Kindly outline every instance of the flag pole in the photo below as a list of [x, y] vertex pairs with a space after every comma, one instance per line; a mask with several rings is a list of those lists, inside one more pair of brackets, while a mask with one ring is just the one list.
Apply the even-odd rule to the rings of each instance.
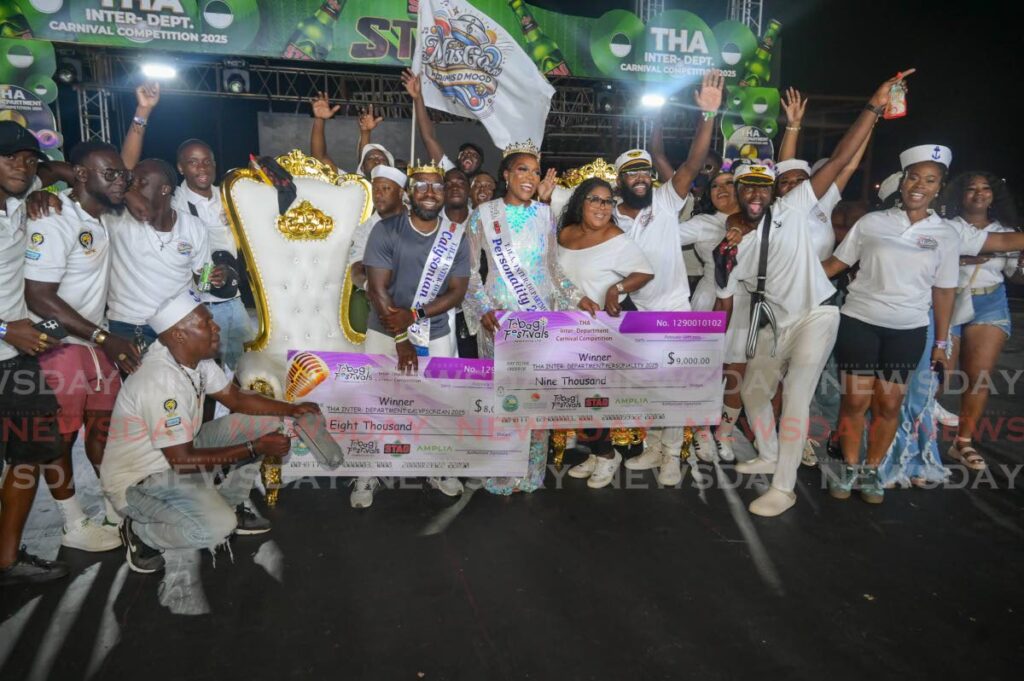
[[408, 162], [410, 166], [416, 165], [415, 150], [417, 123], [417, 108], [415, 100], [413, 102], [413, 107], [411, 123], [412, 126], [410, 138], [410, 152]]

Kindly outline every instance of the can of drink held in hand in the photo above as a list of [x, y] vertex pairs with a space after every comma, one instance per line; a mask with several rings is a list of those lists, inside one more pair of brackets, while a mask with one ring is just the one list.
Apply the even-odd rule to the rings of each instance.
[[201, 292], [207, 292], [210, 288], [210, 280], [214, 266], [214, 265], [211, 261], [203, 266], [197, 286], [197, 290]]

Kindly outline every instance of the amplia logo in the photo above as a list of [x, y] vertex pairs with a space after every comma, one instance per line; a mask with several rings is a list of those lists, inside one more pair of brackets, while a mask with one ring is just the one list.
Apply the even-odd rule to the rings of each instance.
[[504, 57], [496, 32], [488, 29], [478, 17], [468, 14], [460, 14], [457, 8], [444, 7], [434, 14], [434, 25], [425, 29], [422, 37], [423, 51], [423, 68], [425, 77], [435, 84], [445, 97], [459, 102], [473, 112], [478, 113], [490, 108], [498, 87], [497, 77], [501, 74]]

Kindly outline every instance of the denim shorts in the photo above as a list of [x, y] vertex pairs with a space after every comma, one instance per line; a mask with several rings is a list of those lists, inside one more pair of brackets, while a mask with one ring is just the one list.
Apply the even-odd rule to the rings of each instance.
[[[1005, 285], [1001, 285], [994, 291], [984, 295], [972, 295], [972, 301], [975, 315], [966, 325], [989, 325], [997, 327], [1005, 333], [1008, 338], [1011, 334], [1011, 324]], [[954, 336], [961, 337], [963, 324], [952, 327], [951, 332]]]

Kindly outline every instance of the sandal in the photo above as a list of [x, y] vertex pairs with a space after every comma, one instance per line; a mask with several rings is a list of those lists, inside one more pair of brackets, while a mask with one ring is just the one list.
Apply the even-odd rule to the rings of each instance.
[[962, 464], [972, 470], [979, 471], [987, 469], [987, 465], [984, 459], [971, 444], [970, 438], [963, 438], [958, 436], [948, 451], [948, 456], [952, 459]]

